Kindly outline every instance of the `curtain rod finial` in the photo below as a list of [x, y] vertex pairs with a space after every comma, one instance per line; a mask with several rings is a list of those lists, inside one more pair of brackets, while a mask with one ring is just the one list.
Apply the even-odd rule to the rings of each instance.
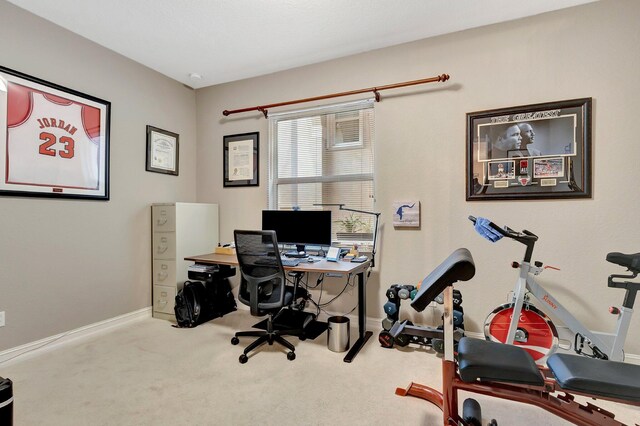
[[223, 112], [223, 116], [229, 116], [230, 112], [228, 110], [224, 110]]
[[439, 81], [445, 82], [445, 81], [449, 80], [450, 76], [447, 74], [443, 74], [439, 76]]

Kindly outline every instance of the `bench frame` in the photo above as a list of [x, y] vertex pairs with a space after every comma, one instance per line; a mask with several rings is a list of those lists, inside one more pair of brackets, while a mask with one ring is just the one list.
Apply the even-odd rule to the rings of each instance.
[[[412, 382], [407, 388], [396, 388], [396, 395], [403, 396], [414, 396], [428, 401], [440, 408], [443, 413], [443, 425], [468, 425], [458, 411], [458, 390], [495, 397], [537, 406], [555, 415], [575, 424], [593, 426], [624, 426], [624, 424], [616, 420], [614, 414], [587, 402], [583, 404], [576, 402], [574, 395], [580, 395], [591, 398], [596, 399], [593, 395], [574, 391], [568, 392], [560, 387], [547, 367], [538, 366], [545, 380], [542, 386], [495, 382], [486, 382], [478, 381], [470, 383], [464, 382], [457, 372], [457, 364], [454, 360], [453, 347], [453, 288], [450, 284], [444, 291], [444, 314], [445, 352], [442, 364], [443, 386], [441, 392], [427, 386]], [[597, 399], [607, 400], [636, 406], [640, 406], [640, 402], [636, 402], [611, 398], [598, 397]]]

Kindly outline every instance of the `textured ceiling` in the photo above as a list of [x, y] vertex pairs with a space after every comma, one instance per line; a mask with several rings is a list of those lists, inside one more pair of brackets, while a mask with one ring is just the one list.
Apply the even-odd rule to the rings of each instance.
[[[595, 0], [302, 0], [7, 0], [14, 4], [189, 86], [197, 88], [270, 73], [442, 34], [520, 18], [590, 2]], [[191, 73], [199, 74], [201, 78], [190, 78]]]

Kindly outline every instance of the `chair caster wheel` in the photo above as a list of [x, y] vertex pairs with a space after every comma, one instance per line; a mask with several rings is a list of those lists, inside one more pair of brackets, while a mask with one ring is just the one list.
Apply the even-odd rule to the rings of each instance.
[[291, 361], [295, 360], [296, 356], [294, 352], [292, 351], [287, 353], [287, 359]]
[[299, 335], [299, 339], [300, 341], [304, 341], [306, 340], [306, 336], [302, 335], [300, 337]]
[[231, 342], [232, 345], [236, 345], [240, 342], [239, 341], [238, 337], [234, 337], [236, 336], [232, 337]]
[[246, 354], [241, 354], [239, 358], [239, 362], [242, 364], [246, 363], [248, 360], [248, 358]]

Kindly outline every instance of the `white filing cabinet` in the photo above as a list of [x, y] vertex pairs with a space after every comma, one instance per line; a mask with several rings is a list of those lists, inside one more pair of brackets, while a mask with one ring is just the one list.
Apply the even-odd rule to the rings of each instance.
[[166, 204], [152, 204], [152, 278], [153, 316], [159, 318], [171, 320], [175, 320], [174, 311], [175, 297], [177, 293], [188, 278], [188, 268], [192, 262], [185, 261], [183, 257], [213, 252], [219, 241], [219, 213], [217, 204], [185, 203], [168, 203]]

